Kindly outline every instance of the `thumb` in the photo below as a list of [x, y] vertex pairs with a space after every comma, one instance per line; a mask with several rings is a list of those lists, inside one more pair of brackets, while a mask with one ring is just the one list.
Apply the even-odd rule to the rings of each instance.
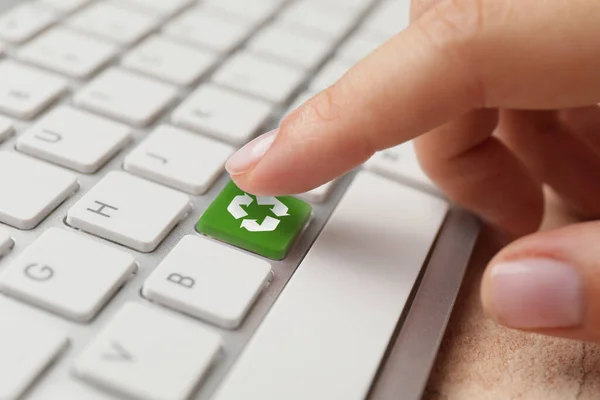
[[597, 103], [600, 92], [600, 59], [596, 56], [600, 43], [600, 2], [577, 0], [567, 2], [556, 0], [540, 2], [468, 0], [438, 0], [435, 4], [421, 15], [410, 26], [356, 65], [334, 85], [314, 97], [286, 118], [278, 130], [260, 138], [245, 147], [228, 161], [227, 169], [238, 186], [257, 195], [280, 195], [304, 192], [344, 174], [365, 161], [375, 152], [407, 141], [477, 108], [488, 107], [523, 108], [557, 108]]
[[600, 234], [600, 222], [591, 222], [567, 227], [552, 231], [539, 233], [512, 243], [496, 256], [484, 274], [482, 286], [482, 298], [485, 311], [498, 322], [511, 328], [600, 343], [600, 249], [597, 245], [597, 239]]

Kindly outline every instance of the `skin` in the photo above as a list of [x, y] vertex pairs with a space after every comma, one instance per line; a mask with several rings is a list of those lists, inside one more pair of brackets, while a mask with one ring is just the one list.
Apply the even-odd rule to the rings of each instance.
[[[516, 239], [502, 250], [490, 264], [535, 257], [542, 257], [568, 263], [584, 280], [585, 313], [580, 324], [563, 328], [527, 329], [539, 333], [600, 342], [600, 260], [600, 222], [594, 222], [600, 211], [600, 2], [593, 0], [413, 0], [411, 25], [360, 62], [335, 84], [311, 99], [284, 120], [272, 145], [263, 157], [242, 169], [227, 167], [234, 180], [243, 190], [260, 195], [283, 195], [304, 192], [344, 174], [365, 161], [375, 152], [414, 139], [422, 167], [451, 200], [473, 211], [492, 226]], [[550, 188], [571, 212], [587, 222], [568, 226], [547, 232], [538, 232], [544, 213], [544, 188]], [[491, 302], [491, 278], [488, 270], [482, 283], [482, 302], [489, 315], [504, 324], [511, 325], [495, 314]]]

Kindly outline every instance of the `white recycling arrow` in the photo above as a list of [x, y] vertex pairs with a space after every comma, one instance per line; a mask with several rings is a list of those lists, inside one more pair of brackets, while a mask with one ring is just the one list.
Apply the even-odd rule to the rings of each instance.
[[269, 216], [267, 216], [262, 223], [263, 224], [258, 224], [257, 220], [251, 219], [246, 219], [242, 221], [241, 227], [244, 228], [250, 232], [270, 232], [275, 230], [281, 221]]
[[236, 220], [247, 216], [248, 214], [242, 207], [242, 205], [249, 206], [253, 201], [252, 197], [245, 193], [244, 195], [239, 195], [235, 197], [229, 205], [227, 209], [228, 211]]
[[279, 216], [277, 217], [289, 216], [288, 209], [282, 202], [275, 197], [262, 197], [258, 196], [257, 201], [258, 205], [273, 205], [272, 211], [274, 215]]

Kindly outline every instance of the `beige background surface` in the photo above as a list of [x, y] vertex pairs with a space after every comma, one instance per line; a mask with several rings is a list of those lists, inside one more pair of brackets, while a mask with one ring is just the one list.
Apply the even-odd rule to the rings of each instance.
[[[482, 234], [473, 256], [446, 334], [424, 398], [428, 400], [482, 399], [487, 400], [535, 399], [552, 400], [581, 400], [600, 399], [600, 347], [593, 344], [522, 333], [504, 328], [484, 316], [479, 299], [479, 284], [486, 264], [500, 247], [489, 234]], [[554, 212], [545, 223], [545, 228], [556, 226], [569, 221], [568, 217]]]

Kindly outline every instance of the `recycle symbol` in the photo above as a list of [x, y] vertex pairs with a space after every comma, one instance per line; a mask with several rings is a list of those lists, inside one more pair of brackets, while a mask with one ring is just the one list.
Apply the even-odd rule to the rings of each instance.
[[[232, 200], [227, 209], [230, 214], [237, 220], [243, 218], [241, 225], [241, 227], [251, 232], [269, 232], [273, 231], [278, 227], [280, 220], [268, 215], [260, 225], [256, 219], [244, 218], [248, 216], [248, 214], [242, 206], [249, 206], [255, 199], [249, 195], [245, 193], [242, 195], [238, 195]], [[277, 217], [282, 217], [289, 216], [288, 211], [288, 207], [275, 197], [266, 197], [256, 196], [257, 204], [263, 206], [273, 206], [270, 211]]]

